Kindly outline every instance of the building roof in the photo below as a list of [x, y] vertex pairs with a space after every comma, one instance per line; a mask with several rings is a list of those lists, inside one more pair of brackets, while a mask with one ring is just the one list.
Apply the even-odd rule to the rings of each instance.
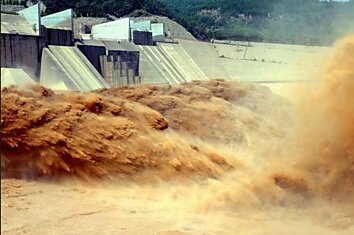
[[114, 41], [96, 40], [84, 40], [84, 44], [87, 45], [99, 46], [103, 46], [106, 47], [107, 50], [114, 50], [131, 51], [139, 51], [139, 50], [135, 44], [128, 41]]
[[22, 16], [14, 14], [7, 14], [1, 13], [1, 33], [15, 34], [30, 35], [37, 35], [36, 31], [35, 30], [31, 24]]
[[25, 7], [22, 5], [15, 5], [5, 4], [1, 4], [1, 12], [5, 12], [14, 13], [24, 9]]

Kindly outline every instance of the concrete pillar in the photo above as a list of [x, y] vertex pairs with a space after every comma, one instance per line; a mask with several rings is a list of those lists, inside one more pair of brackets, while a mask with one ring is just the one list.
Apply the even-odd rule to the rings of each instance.
[[134, 74], [134, 70], [133, 69], [129, 69], [127, 70], [128, 84], [131, 85], [135, 84], [135, 79], [133, 78], [135, 78]]
[[113, 70], [114, 72], [114, 57], [112, 56], [108, 56], [108, 57], [107, 69], [108, 83], [113, 85], [114, 83]]
[[104, 79], [106, 76], [106, 62], [107, 64], [106, 56], [104, 55], [100, 55], [99, 58], [101, 70], [101, 74]]
[[120, 74], [122, 76], [120, 76], [122, 80], [124, 85], [127, 85], [128, 83], [128, 71], [127, 62], [123, 61], [122, 61], [121, 65]]

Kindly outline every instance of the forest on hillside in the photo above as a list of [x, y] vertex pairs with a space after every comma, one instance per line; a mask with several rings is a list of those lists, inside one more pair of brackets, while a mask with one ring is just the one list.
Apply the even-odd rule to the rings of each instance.
[[[70, 8], [72, 8], [77, 16], [105, 17], [111, 15], [116, 17], [120, 17], [125, 16], [130, 14], [143, 15], [150, 15], [148, 14], [168, 16], [172, 17], [172, 15], [167, 9], [164, 4], [157, 0], [41, 0], [46, 6], [46, 10], [45, 14], [49, 14]], [[39, 0], [29, 0], [33, 3], [37, 3]], [[18, 0], [24, 2], [22, 3], [26, 4], [26, 0]], [[18, 1], [16, 0], [1, 0], [4, 1]]]
[[151, 14], [167, 16], [181, 24], [197, 38], [203, 40], [217, 39], [228, 40], [243, 40], [312, 45], [330, 45], [338, 38], [354, 31], [354, 0], [347, 2], [311, 0], [42, 0], [47, 7], [47, 14], [69, 8], [73, 8], [77, 16], [103, 16], [112, 15], [118, 17], [129, 15], [142, 16]]
[[296, 44], [319, 45], [329, 45], [337, 38], [354, 31], [354, 1], [342, 2], [311, 0], [161, 0], [173, 14], [180, 23], [187, 27], [192, 33], [200, 38], [211, 38], [227, 40], [246, 40]]

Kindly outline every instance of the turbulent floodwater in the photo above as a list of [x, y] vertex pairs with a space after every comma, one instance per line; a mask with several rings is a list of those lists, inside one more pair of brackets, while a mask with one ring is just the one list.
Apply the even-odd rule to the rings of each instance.
[[148, 85], [101, 90], [94, 93], [80, 93], [66, 92], [57, 94], [45, 88], [35, 87], [25, 91], [10, 87], [2, 91], [2, 110], [1, 114], [2, 132], [2, 230], [4, 234], [28, 233], [33, 234], [102, 234], [245, 234], [353, 234], [354, 226], [354, 36], [350, 36], [336, 43], [335, 52], [324, 67], [322, 75], [315, 86], [298, 88], [291, 102], [271, 93], [266, 87], [219, 80], [172, 85]]

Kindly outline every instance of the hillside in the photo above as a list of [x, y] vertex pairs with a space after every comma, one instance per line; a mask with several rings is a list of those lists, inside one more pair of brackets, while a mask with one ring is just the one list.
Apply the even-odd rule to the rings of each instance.
[[[141, 13], [143, 16], [146, 12], [152, 14], [157, 15], [168, 16], [169, 13], [165, 6], [158, 0], [90, 0], [92, 1], [84, 0], [41, 0], [46, 6], [46, 13], [49, 14], [70, 8], [73, 9], [77, 16], [82, 16], [89, 17], [87, 16], [104, 17], [110, 15], [118, 17], [125, 16], [137, 10], [138, 17]], [[35, 3], [39, 0], [31, 0], [31, 2]]]
[[76, 1], [70, 0], [43, 0], [47, 7], [46, 14], [52, 13], [69, 8], [73, 8], [77, 16], [111, 17], [108, 16], [120, 17], [129, 15], [135, 17], [155, 15], [168, 17], [185, 27], [194, 37], [203, 40], [215, 39], [232, 40], [260, 41], [278, 43], [313, 45], [331, 45], [336, 39], [344, 36], [354, 31], [354, 1], [345, 2], [310, 0], [261, 0], [257, 1], [249, 0], [133, 0], [80, 0]]
[[180, 23], [196, 36], [200, 38], [213, 38], [225, 40], [246, 40], [293, 44], [320, 45], [328, 45], [333, 43], [336, 39], [354, 31], [354, 1], [344, 3], [342, 2], [310, 0], [260, 0], [256, 1], [248, 0], [160, 0], [172, 13]]

